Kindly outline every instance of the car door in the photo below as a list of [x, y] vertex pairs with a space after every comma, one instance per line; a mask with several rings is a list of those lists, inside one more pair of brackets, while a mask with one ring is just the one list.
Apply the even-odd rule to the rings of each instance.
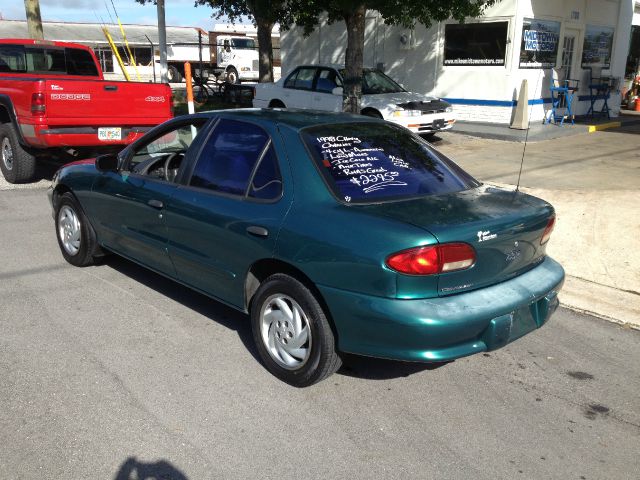
[[305, 66], [307, 67], [299, 67], [288, 76], [283, 85], [283, 102], [287, 108], [299, 108], [306, 109], [311, 108], [311, 95], [313, 88], [314, 79], [317, 72], [317, 67]]
[[286, 181], [288, 168], [284, 168], [283, 148], [279, 136], [272, 135], [258, 125], [244, 121], [222, 118], [211, 132], [193, 165], [188, 184], [177, 189], [165, 214], [169, 232], [169, 254], [175, 266], [178, 277], [182, 282], [237, 307], [244, 308], [244, 282], [250, 266], [258, 260], [272, 258], [279, 230], [290, 204], [290, 182]]
[[167, 228], [163, 212], [177, 188], [177, 174], [189, 151], [190, 146], [207, 121], [204, 117], [170, 123], [166, 128], [126, 150], [121, 167], [117, 172], [105, 172], [94, 182], [91, 197], [87, 204], [91, 218], [95, 219], [95, 226], [99, 240], [105, 247], [161, 273], [175, 277], [175, 272], [167, 251]]
[[315, 81], [313, 91], [311, 95], [311, 99], [310, 108], [320, 110], [339, 112], [343, 111], [343, 96], [332, 94], [333, 90], [337, 87], [343, 87], [342, 79], [336, 70], [328, 68], [320, 68]]

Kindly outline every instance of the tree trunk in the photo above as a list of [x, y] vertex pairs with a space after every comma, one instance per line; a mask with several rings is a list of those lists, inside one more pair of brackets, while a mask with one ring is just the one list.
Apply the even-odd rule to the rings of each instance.
[[41, 17], [39, 4], [39, 0], [24, 0], [25, 9], [26, 13], [28, 28], [30, 38], [35, 39], [43, 40], [44, 38]]
[[360, 4], [353, 10], [345, 14], [345, 21], [347, 28], [347, 46], [345, 58], [345, 64], [346, 70], [344, 82], [344, 92], [343, 111], [357, 114], [360, 113], [360, 104], [362, 92], [363, 56], [365, 22], [366, 8], [364, 4]]
[[259, 47], [259, 82], [273, 82], [273, 53], [271, 35], [274, 24], [273, 22], [263, 21], [257, 21], [257, 36]]

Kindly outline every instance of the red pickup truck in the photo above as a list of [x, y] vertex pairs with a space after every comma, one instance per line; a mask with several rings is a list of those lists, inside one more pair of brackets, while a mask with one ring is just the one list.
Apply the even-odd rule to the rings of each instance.
[[154, 126], [172, 117], [172, 100], [170, 87], [166, 84], [106, 81], [92, 49], [79, 44], [21, 39], [0, 39], [0, 168], [7, 182], [22, 183], [33, 179], [37, 157], [77, 159], [119, 149], [135, 140]]

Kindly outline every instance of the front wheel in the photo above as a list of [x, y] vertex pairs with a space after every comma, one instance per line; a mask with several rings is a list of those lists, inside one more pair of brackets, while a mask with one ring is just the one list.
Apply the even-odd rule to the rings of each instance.
[[83, 267], [93, 264], [99, 249], [94, 232], [86, 217], [76, 199], [71, 193], [67, 192], [58, 199], [55, 211], [55, 224], [58, 243], [62, 254], [66, 261], [75, 266]]
[[239, 76], [237, 70], [233, 67], [229, 67], [229, 68], [226, 72], [226, 81], [231, 84], [239, 84], [240, 82]]
[[341, 360], [336, 351], [334, 335], [323, 309], [311, 291], [303, 284], [294, 278], [284, 274], [275, 274], [266, 279], [261, 285], [251, 301], [251, 321], [254, 340], [261, 358], [268, 370], [282, 380], [296, 387], [305, 387], [321, 381], [336, 371], [341, 366]]

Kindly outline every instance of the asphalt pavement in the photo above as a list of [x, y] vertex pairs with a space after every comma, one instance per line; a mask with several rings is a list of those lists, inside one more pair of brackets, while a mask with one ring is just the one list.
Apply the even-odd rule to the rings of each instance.
[[67, 265], [59, 252], [44, 188], [34, 184], [30, 188], [0, 190], [2, 260], [0, 272], [0, 478], [15, 479], [241, 479], [251, 478], [456, 479], [637, 479], [640, 468], [638, 446], [640, 435], [640, 332], [563, 308], [541, 329], [496, 352], [477, 355], [442, 365], [425, 365], [347, 357], [345, 367], [326, 381], [307, 389], [295, 389], [274, 379], [257, 360], [247, 317], [115, 256], [98, 266], [80, 269]]

